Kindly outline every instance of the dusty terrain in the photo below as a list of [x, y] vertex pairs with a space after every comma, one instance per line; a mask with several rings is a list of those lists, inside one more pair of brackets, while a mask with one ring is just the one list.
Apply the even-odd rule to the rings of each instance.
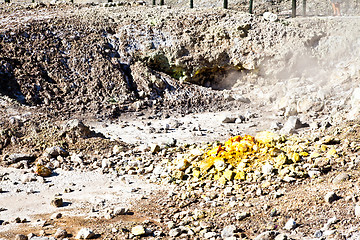
[[[360, 98], [359, 19], [350, 1], [344, 17], [327, 16], [329, 6], [313, 3], [322, 14], [309, 13], [313, 16], [290, 19], [284, 11], [286, 2], [267, 2], [257, 8], [255, 16], [242, 11], [247, 5], [238, 1], [229, 11], [213, 6], [184, 10], [185, 3], [180, 1], [164, 7], [123, 3], [75, 5], [63, 4], [0, 4], [0, 239], [75, 239], [82, 228], [90, 228], [96, 239], [174, 239], [359, 239], [360, 206], [359, 202]], [[252, 150], [243, 150], [248, 157], [238, 165], [223, 157], [224, 167], [214, 163], [203, 169], [208, 150], [221, 148], [229, 138], [239, 135], [255, 135], [263, 130], [276, 133], [270, 141], [263, 144], [258, 136]], [[279, 15], [277, 21], [268, 21], [262, 13], [270, 10]], [[51, 170], [51, 176], [41, 177], [39, 166]], [[56, 205], [53, 200], [63, 199], [62, 204]]]

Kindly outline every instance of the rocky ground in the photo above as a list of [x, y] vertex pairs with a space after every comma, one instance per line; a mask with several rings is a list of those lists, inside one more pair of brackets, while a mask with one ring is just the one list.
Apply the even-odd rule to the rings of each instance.
[[[0, 10], [0, 239], [141, 239], [360, 239], [358, 220], [360, 216], [358, 171], [360, 143], [359, 26], [355, 8], [340, 17], [317, 16], [290, 18], [284, 11], [287, 2], [268, 2], [258, 6], [254, 16], [240, 10], [247, 4], [239, 2], [229, 10], [205, 7], [184, 10], [185, 3], [179, 2], [160, 7], [137, 3], [118, 3], [73, 5], [65, 4], [1, 4]], [[321, 13], [328, 10], [320, 3], [312, 3]], [[275, 14], [275, 19], [262, 14], [270, 10]]]

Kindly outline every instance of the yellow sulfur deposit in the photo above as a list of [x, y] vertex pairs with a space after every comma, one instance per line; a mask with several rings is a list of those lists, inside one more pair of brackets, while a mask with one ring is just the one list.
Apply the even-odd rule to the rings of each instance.
[[222, 145], [219, 145], [211, 149], [206, 152], [194, 162], [189, 161], [193, 168], [192, 177], [202, 179], [215, 179], [223, 184], [227, 181], [238, 180], [244, 180], [248, 179], [248, 175], [252, 174], [256, 171], [261, 172], [262, 166], [266, 163], [272, 166], [275, 170], [279, 171], [288, 165], [302, 161], [302, 157], [305, 157], [309, 154], [300, 148], [286, 145], [286, 139], [274, 133], [268, 131], [259, 133], [254, 137], [249, 135], [232, 137]]

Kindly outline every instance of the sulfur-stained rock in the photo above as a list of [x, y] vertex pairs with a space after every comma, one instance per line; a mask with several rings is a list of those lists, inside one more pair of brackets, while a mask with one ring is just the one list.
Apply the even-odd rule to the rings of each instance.
[[178, 162], [176, 166], [177, 169], [181, 171], [185, 171], [190, 165], [190, 164], [187, 159], [182, 159], [178, 160]]
[[49, 177], [52, 173], [52, 171], [48, 168], [42, 165], [38, 164], [37, 164], [35, 168], [35, 174], [36, 172], [39, 176], [44, 177]]
[[228, 170], [224, 172], [223, 175], [227, 180], [232, 181], [235, 175], [235, 172], [231, 170]]
[[224, 170], [225, 170], [226, 166], [225, 161], [222, 159], [216, 159], [214, 162], [214, 166], [216, 170], [220, 172]]

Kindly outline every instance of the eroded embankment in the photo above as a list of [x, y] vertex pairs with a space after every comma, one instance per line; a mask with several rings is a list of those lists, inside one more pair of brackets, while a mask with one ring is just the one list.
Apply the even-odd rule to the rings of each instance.
[[[11, 24], [13, 30], [4, 30], [0, 35], [1, 50], [0, 81], [2, 93], [30, 105], [46, 106], [48, 110], [58, 112], [89, 112], [114, 118], [125, 111], [153, 107], [155, 111], [158, 107], [174, 108], [181, 112], [205, 110], [242, 105], [237, 101], [229, 102], [223, 92], [211, 91], [211, 89], [232, 89], [232, 95], [241, 94], [257, 95], [273, 102], [286, 94], [303, 96], [304, 86], [311, 92], [314, 101], [319, 90], [324, 90], [326, 95], [334, 95], [333, 88], [341, 87], [341, 93], [350, 89], [358, 73], [356, 53], [351, 51], [358, 43], [354, 37], [358, 31], [355, 25], [344, 33], [343, 26], [358, 20], [349, 18], [338, 20], [322, 18], [280, 20], [276, 22], [268, 22], [261, 17], [239, 12], [223, 10], [201, 9], [183, 11], [164, 8], [139, 7], [120, 7], [106, 8], [97, 6], [74, 9], [70, 6], [53, 7], [52, 15], [42, 18], [40, 13], [48, 8], [39, 6], [34, 9], [17, 8], [14, 13], [5, 16], [3, 29], [15, 13], [31, 11], [37, 12], [38, 16], [20, 25]], [[268, 91], [275, 83], [277, 87], [275, 91]], [[190, 88], [187, 82], [196, 84]]]

